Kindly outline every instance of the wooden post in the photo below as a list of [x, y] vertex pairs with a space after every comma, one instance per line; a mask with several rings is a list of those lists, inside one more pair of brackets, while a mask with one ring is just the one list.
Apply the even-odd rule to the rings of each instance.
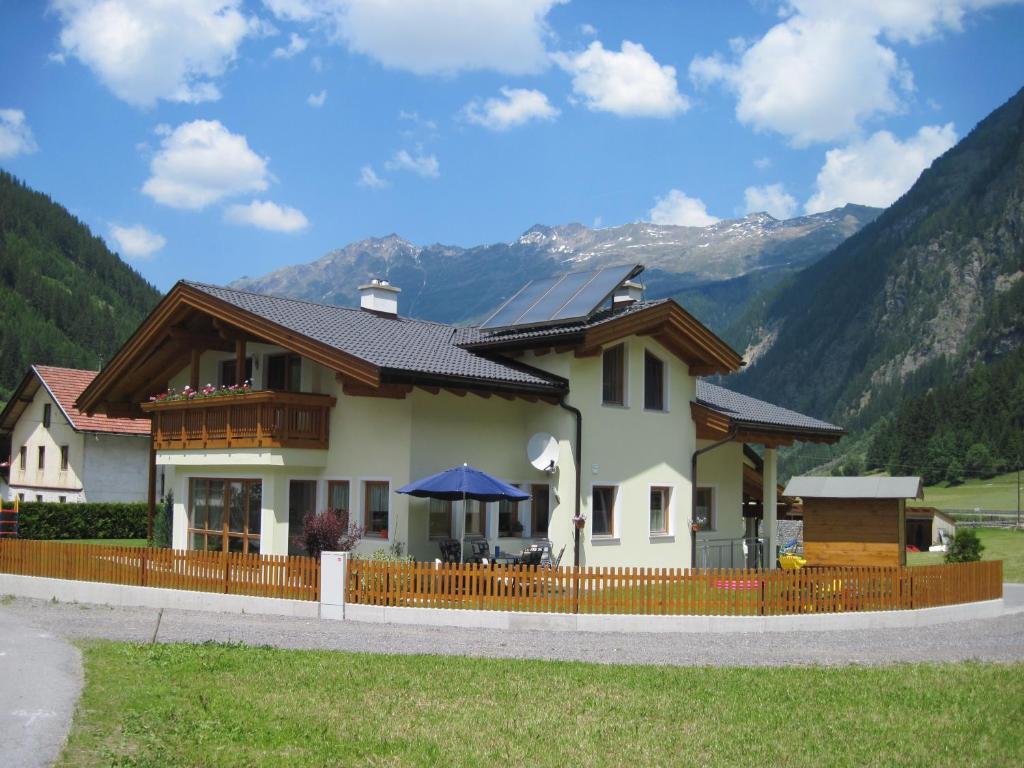
[[236, 359], [236, 385], [240, 386], [245, 382], [246, 343], [243, 338], [238, 338], [235, 343]]
[[153, 536], [154, 520], [156, 501], [156, 453], [151, 419], [151, 428], [149, 446], [149, 461], [147, 503], [147, 541], [150, 546], [153, 542]]
[[201, 348], [193, 348], [191, 352], [190, 385], [189, 385], [192, 390], [196, 390], [199, 388], [200, 376], [200, 364], [202, 352]]

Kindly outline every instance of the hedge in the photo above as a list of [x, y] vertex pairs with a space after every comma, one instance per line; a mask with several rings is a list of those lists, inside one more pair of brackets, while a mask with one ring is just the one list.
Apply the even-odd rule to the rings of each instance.
[[147, 504], [143, 502], [125, 503], [77, 503], [25, 502], [20, 504], [19, 519], [19, 538], [52, 540], [65, 539], [131, 539], [145, 538], [147, 534]]

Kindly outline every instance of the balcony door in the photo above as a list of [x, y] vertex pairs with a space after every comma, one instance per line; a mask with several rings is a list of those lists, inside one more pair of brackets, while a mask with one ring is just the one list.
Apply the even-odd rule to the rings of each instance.
[[224, 551], [246, 553], [259, 553], [260, 549], [262, 484], [260, 480], [192, 478], [190, 482], [189, 525], [189, 541], [191, 550]]

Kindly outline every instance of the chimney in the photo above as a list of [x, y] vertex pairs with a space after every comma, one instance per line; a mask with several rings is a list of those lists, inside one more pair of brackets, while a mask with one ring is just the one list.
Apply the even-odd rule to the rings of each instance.
[[398, 296], [400, 289], [390, 285], [388, 281], [374, 278], [368, 283], [358, 287], [360, 294], [360, 305], [362, 309], [382, 317], [396, 318], [398, 314]]
[[615, 290], [613, 298], [613, 309], [618, 310], [629, 306], [643, 299], [643, 286], [635, 281], [626, 280]]

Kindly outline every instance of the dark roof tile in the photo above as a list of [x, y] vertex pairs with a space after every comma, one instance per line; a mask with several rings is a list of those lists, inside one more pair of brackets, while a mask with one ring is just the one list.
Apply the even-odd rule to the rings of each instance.
[[762, 426], [791, 429], [803, 432], [837, 435], [845, 433], [843, 428], [755, 398], [732, 391], [703, 380], [697, 380], [697, 402], [727, 416], [744, 425]]

